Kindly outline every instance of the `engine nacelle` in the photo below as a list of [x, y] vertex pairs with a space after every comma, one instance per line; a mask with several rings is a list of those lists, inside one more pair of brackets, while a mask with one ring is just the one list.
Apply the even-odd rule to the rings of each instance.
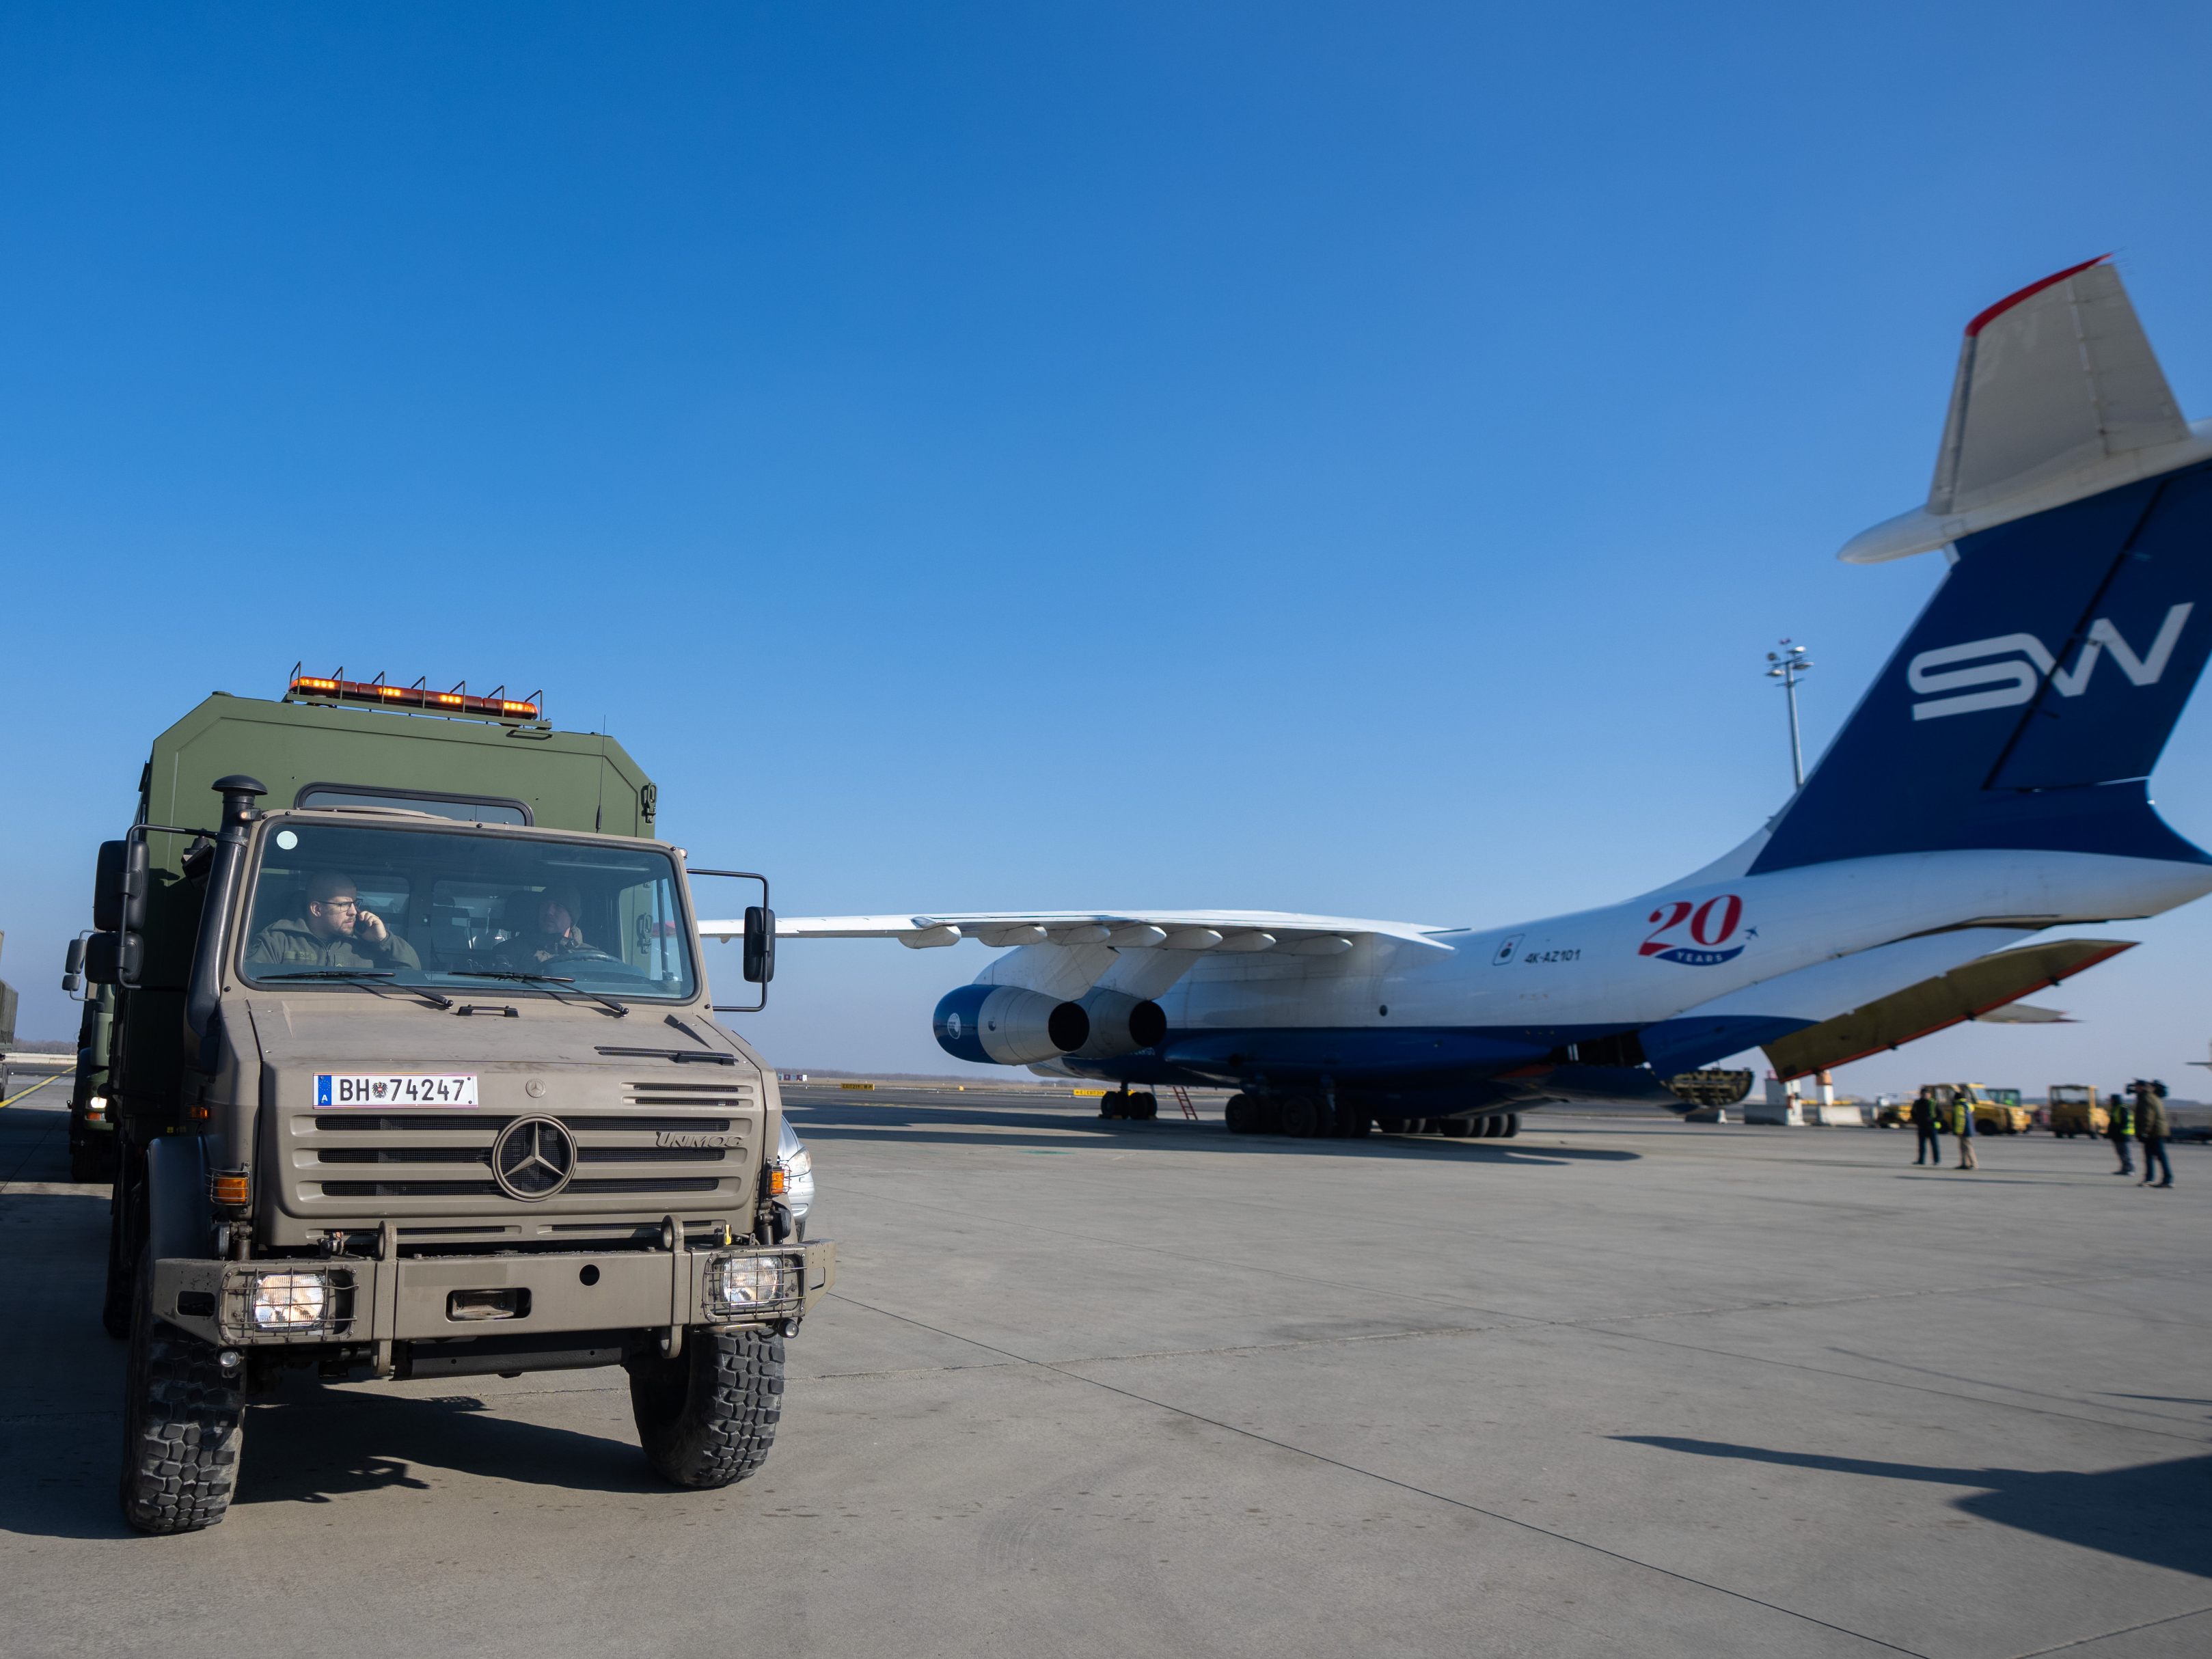
[[956, 988], [941, 1000], [933, 1016], [934, 1034], [941, 1048], [954, 1057], [975, 1063], [1023, 1065], [1053, 1058], [1081, 1048], [1091, 1035], [1091, 1021], [1081, 1005], [1016, 987], [971, 984]]
[[1155, 1001], [1138, 1000], [1128, 994], [1096, 988], [1084, 996], [1079, 1006], [1088, 1018], [1088, 1038], [1074, 1053], [1082, 1059], [1105, 1059], [1124, 1056], [1153, 1046], [1163, 1039], [1168, 1028], [1164, 1012]]

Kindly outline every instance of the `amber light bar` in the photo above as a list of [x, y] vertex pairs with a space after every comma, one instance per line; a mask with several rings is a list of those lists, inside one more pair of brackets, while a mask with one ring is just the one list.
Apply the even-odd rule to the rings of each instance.
[[501, 720], [531, 721], [542, 718], [542, 691], [523, 700], [507, 698], [502, 686], [484, 696], [468, 694], [464, 682], [449, 691], [431, 691], [422, 679], [409, 686], [391, 685], [382, 676], [368, 682], [344, 679], [342, 673], [331, 677], [306, 676], [295, 668], [287, 693], [287, 700], [349, 702], [450, 714], [488, 717]]

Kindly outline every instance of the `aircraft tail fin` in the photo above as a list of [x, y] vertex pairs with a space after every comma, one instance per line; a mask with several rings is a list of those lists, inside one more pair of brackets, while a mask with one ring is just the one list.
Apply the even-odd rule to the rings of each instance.
[[1981, 313], [1968, 326], [1928, 506], [1855, 538], [1842, 556], [1863, 562], [1949, 546], [1952, 570], [1753, 860], [1759, 871], [1887, 853], [1972, 848], [2035, 848], [2212, 862], [2156, 818], [2144, 783], [2212, 652], [2212, 423], [2185, 424], [2115, 270], [2101, 259], [2048, 277]]

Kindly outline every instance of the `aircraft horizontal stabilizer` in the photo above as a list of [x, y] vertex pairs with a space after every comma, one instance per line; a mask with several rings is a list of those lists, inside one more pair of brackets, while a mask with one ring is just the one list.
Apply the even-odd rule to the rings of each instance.
[[[1964, 1021], [1987, 1017], [2039, 988], [2052, 986], [2133, 947], [2134, 940], [2074, 939], [2044, 942], [1995, 952], [1765, 1045], [1765, 1051], [1780, 1079], [1799, 1078], [1918, 1039]], [[2035, 1010], [2041, 1018], [2063, 1018], [2045, 1010]]]
[[1853, 538], [1839, 556], [1849, 562], [1874, 562], [1929, 551], [1971, 534], [2212, 456], [2212, 422], [2185, 422], [2109, 255], [2042, 279], [1989, 307], [1967, 325], [1930, 493], [1925, 505]]
[[[1038, 944], [1066, 946], [1108, 945], [1118, 950], [1165, 950], [1227, 954], [1270, 952], [1280, 955], [1322, 957], [1346, 952], [1361, 936], [1385, 938], [1446, 953], [1452, 948], [1433, 935], [1445, 929], [1399, 922], [1261, 911], [1127, 911], [941, 914], [777, 918], [779, 938], [889, 938], [916, 949], [945, 946], [972, 938], [996, 949]], [[726, 939], [743, 934], [739, 921], [701, 921], [702, 937]]]
[[1976, 1017], [1980, 1022], [1994, 1024], [2039, 1024], [2075, 1023], [2072, 1017], [2061, 1011], [2021, 1002], [2014, 1002], [1983, 1012]]

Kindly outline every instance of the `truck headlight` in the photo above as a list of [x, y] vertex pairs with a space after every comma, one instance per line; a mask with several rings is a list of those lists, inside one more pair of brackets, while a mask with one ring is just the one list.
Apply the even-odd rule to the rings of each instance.
[[729, 1318], [771, 1309], [798, 1300], [799, 1280], [797, 1261], [787, 1256], [772, 1255], [721, 1255], [709, 1264], [706, 1278], [706, 1297], [711, 1315]]
[[319, 1272], [286, 1272], [259, 1274], [253, 1280], [249, 1314], [255, 1329], [276, 1333], [296, 1333], [320, 1329], [328, 1324], [331, 1298], [329, 1275]]

